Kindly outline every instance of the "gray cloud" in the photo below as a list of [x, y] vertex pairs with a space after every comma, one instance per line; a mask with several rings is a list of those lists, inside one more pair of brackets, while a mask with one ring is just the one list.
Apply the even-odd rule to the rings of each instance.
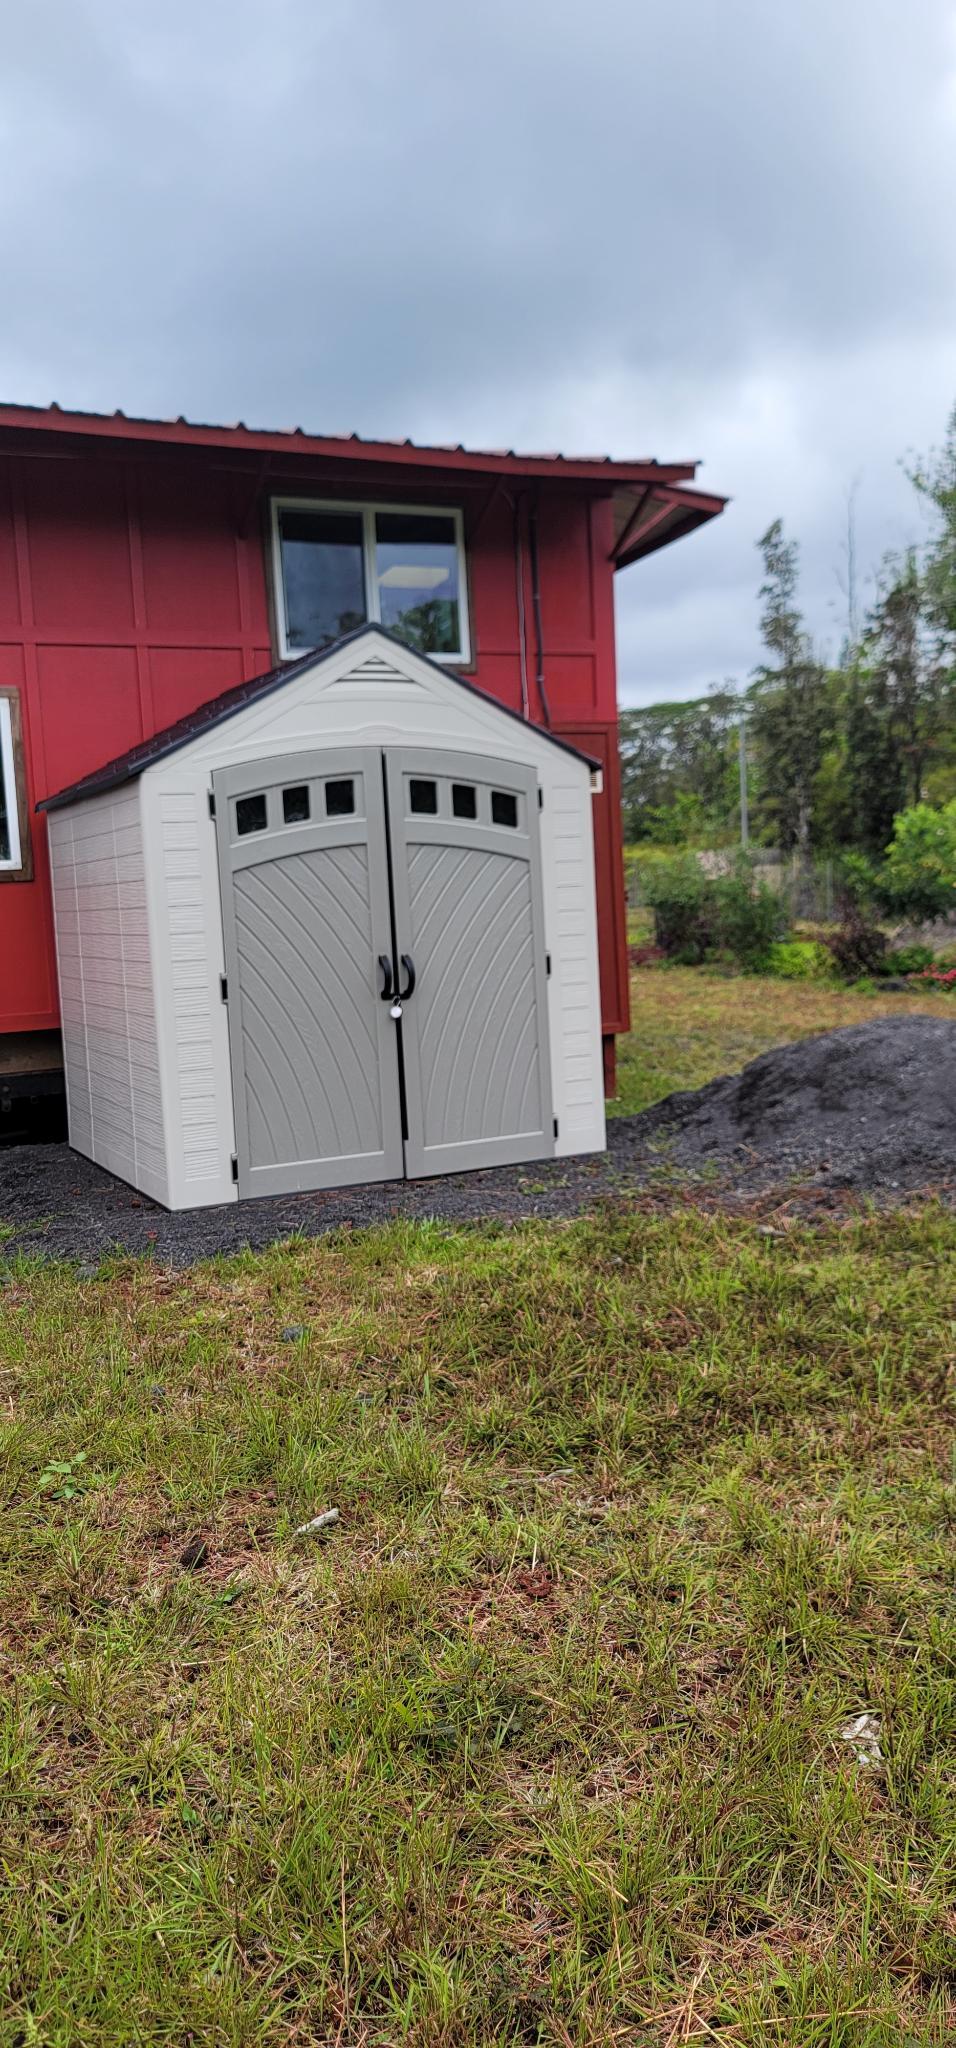
[[779, 510], [804, 543], [806, 605], [817, 637], [838, 642], [844, 494], [858, 474], [859, 553], [864, 564], [918, 529], [897, 456], [938, 436], [956, 389], [956, 296], [950, 232], [956, 197], [956, 14], [946, 0], [802, 0], [799, 9], [768, 9], [764, 0], [590, 0], [484, 0], [481, 8], [424, 0], [313, 1], [169, 0], [162, 10], [120, 0], [7, 0], [0, 102], [1, 389], [8, 397], [326, 428], [707, 460], [702, 480], [735, 500], [720, 525], [619, 579], [622, 696], [632, 701], [696, 690], [755, 661], [755, 535]]

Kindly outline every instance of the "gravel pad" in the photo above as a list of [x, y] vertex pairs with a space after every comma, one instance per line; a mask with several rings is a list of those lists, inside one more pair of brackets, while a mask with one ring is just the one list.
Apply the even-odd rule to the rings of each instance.
[[62, 1145], [12, 1146], [0, 1152], [0, 1219], [13, 1230], [0, 1247], [94, 1262], [115, 1249], [147, 1254], [176, 1267], [213, 1254], [264, 1247], [295, 1232], [312, 1237], [334, 1228], [433, 1217], [456, 1223], [575, 1215], [602, 1197], [634, 1198], [683, 1190], [732, 1205], [778, 1189], [818, 1200], [840, 1192], [888, 1201], [929, 1187], [950, 1196], [956, 1188], [956, 1022], [920, 1016], [888, 1018], [819, 1036], [765, 1054], [742, 1071], [693, 1093], [673, 1095], [640, 1116], [610, 1122], [608, 1153], [408, 1182], [258, 1200], [171, 1214]]

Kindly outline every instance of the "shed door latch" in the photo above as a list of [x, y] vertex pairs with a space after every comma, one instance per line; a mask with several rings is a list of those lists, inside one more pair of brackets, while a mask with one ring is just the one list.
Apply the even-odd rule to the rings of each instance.
[[228, 978], [224, 973], [219, 976], [220, 982], [220, 987], [221, 999], [224, 1003], [228, 1003]]

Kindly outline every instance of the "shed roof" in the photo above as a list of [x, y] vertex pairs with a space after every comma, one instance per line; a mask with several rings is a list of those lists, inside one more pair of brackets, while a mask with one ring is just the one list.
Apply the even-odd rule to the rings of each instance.
[[[196, 708], [182, 718], [64, 788], [36, 802], [37, 812], [51, 811], [107, 792], [139, 777], [145, 770], [191, 743], [202, 734], [285, 686], [292, 680], [358, 641], [374, 637], [435, 669], [441, 675], [524, 727], [529, 723], [519, 713], [500, 703], [459, 673], [414, 650], [375, 622], [363, 625], [319, 652], [314, 651], [257, 677], [246, 680]], [[547, 729], [534, 724], [534, 733], [594, 769], [602, 764]]]
[[357, 434], [313, 434], [299, 426], [284, 429], [192, 422], [182, 416], [166, 420], [72, 410], [53, 403], [46, 407], [0, 404], [0, 438], [22, 446], [24, 437], [101, 441], [131, 450], [142, 444], [228, 452], [231, 456], [257, 459], [264, 474], [291, 470], [304, 458], [315, 464], [345, 463], [358, 481], [364, 469], [387, 467], [404, 481], [443, 478], [456, 487], [541, 481], [587, 489], [612, 497], [614, 510], [613, 562], [621, 568], [710, 520], [723, 510], [727, 499], [694, 488], [697, 460], [663, 463], [654, 458], [615, 459], [611, 456], [468, 449], [462, 444], [417, 444], [410, 440], [367, 439]]

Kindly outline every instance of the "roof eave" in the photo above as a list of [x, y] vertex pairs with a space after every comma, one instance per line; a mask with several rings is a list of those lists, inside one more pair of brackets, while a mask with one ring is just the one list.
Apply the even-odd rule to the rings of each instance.
[[615, 569], [622, 569], [694, 531], [722, 513], [730, 500], [717, 495], [668, 484], [651, 486], [638, 497], [633, 514], [625, 523], [610, 555]]
[[0, 433], [72, 436], [109, 442], [168, 445], [180, 447], [354, 462], [358, 467], [389, 464], [401, 470], [494, 476], [607, 486], [692, 481], [697, 462], [660, 463], [652, 458], [619, 461], [608, 457], [577, 457], [506, 450], [467, 450], [463, 445], [443, 446], [363, 438], [357, 435], [311, 435], [298, 427], [285, 430], [261, 430], [240, 422], [231, 426], [188, 422], [185, 418], [154, 420], [65, 410], [54, 404], [47, 408], [0, 404]]

